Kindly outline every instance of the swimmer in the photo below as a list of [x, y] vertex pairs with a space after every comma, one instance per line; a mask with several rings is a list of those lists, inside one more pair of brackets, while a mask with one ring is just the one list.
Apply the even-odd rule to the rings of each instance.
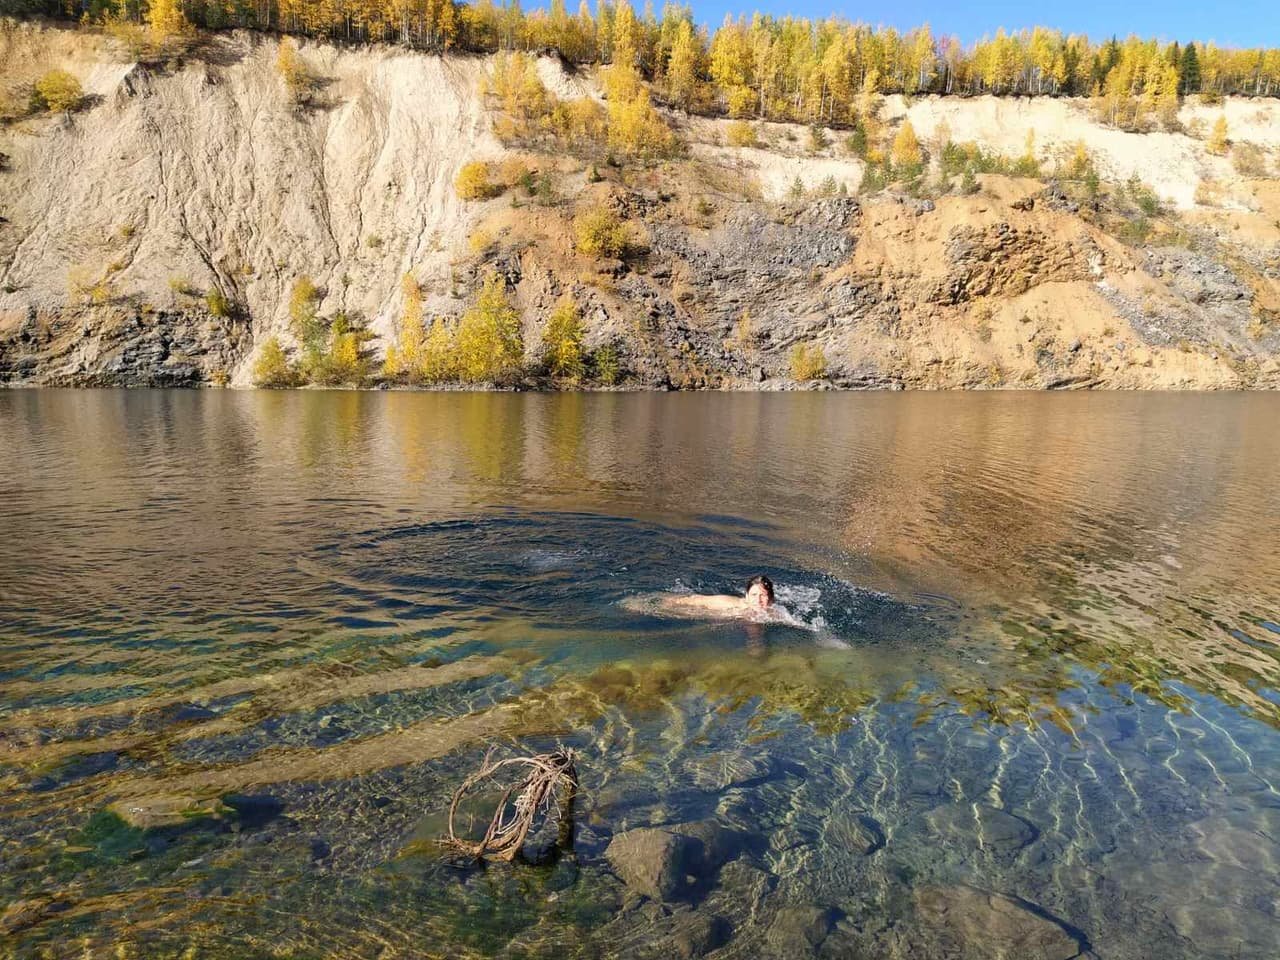
[[721, 595], [685, 595], [663, 596], [659, 602], [659, 606], [670, 613], [687, 615], [699, 613], [715, 617], [729, 618], [758, 616], [774, 604], [775, 593], [772, 581], [766, 575], [758, 575], [748, 581], [745, 596]]

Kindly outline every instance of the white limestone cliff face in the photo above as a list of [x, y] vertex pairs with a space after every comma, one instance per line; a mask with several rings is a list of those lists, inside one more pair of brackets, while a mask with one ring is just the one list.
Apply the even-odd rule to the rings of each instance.
[[[479, 88], [485, 67], [483, 59], [422, 56], [387, 47], [347, 51], [304, 43], [301, 54], [318, 80], [319, 106], [302, 110], [291, 104], [275, 67], [276, 43], [243, 35], [216, 38], [210, 62], [194, 61], [174, 72], [137, 65], [91, 62], [77, 71], [98, 104], [65, 117], [29, 122], [2, 135], [11, 170], [0, 177], [0, 208], [8, 221], [0, 232], [0, 313], [59, 313], [75, 299], [68, 286], [107, 278], [113, 302], [123, 297], [146, 311], [189, 311], [200, 306], [174, 287], [222, 292], [249, 321], [256, 343], [272, 332], [287, 333], [289, 288], [299, 275], [308, 275], [323, 291], [322, 311], [359, 313], [376, 333], [386, 334], [399, 307], [400, 277], [413, 268], [421, 280], [447, 282], [450, 258], [466, 241], [469, 212], [452, 187], [459, 167], [468, 160], [502, 152], [489, 132]], [[236, 380], [246, 379], [247, 356], [237, 363]], [[95, 307], [71, 305], [91, 315]]]

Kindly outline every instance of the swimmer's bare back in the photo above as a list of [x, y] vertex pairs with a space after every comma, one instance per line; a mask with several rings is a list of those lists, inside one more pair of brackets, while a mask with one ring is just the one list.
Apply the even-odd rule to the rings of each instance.
[[656, 593], [633, 596], [621, 601], [624, 607], [636, 612], [694, 619], [754, 619], [756, 612], [743, 597], [727, 595], [709, 595]]
[[750, 610], [744, 598], [730, 595], [700, 595], [692, 594], [663, 597], [659, 602], [660, 606], [673, 612], [691, 615], [702, 615], [718, 617], [732, 617], [745, 616]]

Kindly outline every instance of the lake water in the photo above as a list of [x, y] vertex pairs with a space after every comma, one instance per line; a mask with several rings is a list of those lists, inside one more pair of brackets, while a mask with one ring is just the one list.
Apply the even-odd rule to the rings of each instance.
[[[357, 393], [11, 391], [0, 397], [0, 909], [12, 903], [3, 948], [20, 956], [116, 957], [713, 956], [1275, 958], [1280, 945], [1280, 397], [1261, 395], [528, 395]], [[529, 853], [535, 862], [477, 868], [448, 859], [438, 844], [452, 792], [485, 757], [540, 752], [562, 744], [579, 753], [572, 847]], [[692, 823], [716, 833], [667, 905], [643, 899], [616, 876], [604, 851], [623, 832]], [[799, 625], [704, 624], [630, 613], [621, 601], [649, 591], [732, 591], [757, 572], [769, 573]]]

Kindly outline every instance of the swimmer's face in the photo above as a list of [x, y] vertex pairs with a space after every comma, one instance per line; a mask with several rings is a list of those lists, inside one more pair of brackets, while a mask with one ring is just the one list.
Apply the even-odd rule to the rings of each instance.
[[767, 608], [771, 603], [766, 588], [761, 584], [756, 583], [750, 586], [746, 595], [746, 601], [748, 606], [752, 608]]

